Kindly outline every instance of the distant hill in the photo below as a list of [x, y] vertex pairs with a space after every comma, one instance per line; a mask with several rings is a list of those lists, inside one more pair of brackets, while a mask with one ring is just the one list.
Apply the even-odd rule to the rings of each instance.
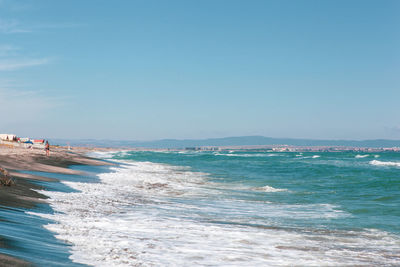
[[50, 139], [51, 144], [66, 145], [69, 143], [72, 146], [83, 146], [106, 147], [112, 147], [153, 148], [179, 148], [205, 146], [238, 146], [261, 145], [282, 145], [305, 146], [335, 146], [358, 147], [369, 147], [373, 148], [384, 147], [400, 147], [400, 140], [385, 140], [383, 139], [358, 141], [354, 140], [323, 140], [301, 139], [273, 138], [261, 136], [243, 136], [239, 137], [214, 138], [206, 139], [185, 139], [181, 140], [177, 139], [165, 139], [153, 141], [140, 141], [118, 140], [105, 140], [83, 139], [78, 140], [56, 139]]

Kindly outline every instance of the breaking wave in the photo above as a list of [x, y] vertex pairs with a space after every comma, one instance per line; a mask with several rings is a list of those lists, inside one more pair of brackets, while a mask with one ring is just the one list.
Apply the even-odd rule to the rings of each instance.
[[400, 167], [400, 162], [392, 162], [390, 161], [386, 162], [377, 160], [373, 160], [369, 162], [371, 165], [380, 166], [385, 166], [396, 167]]
[[266, 185], [267, 186], [259, 187], [254, 188], [255, 191], [272, 192], [276, 192], [289, 191], [286, 189], [282, 189], [276, 188]]
[[221, 153], [214, 153], [214, 155], [219, 156], [236, 157], [245, 157], [243, 158], [252, 157], [269, 157], [280, 156], [277, 154], [270, 153], [268, 154], [263, 153], [245, 154], [235, 154], [231, 153], [227, 154]]
[[[71, 193], [54, 191], [39, 191], [50, 197], [48, 201], [54, 210], [54, 214], [35, 214], [53, 221], [45, 227], [56, 233], [56, 237], [71, 244], [71, 258], [74, 262], [97, 266], [276, 266], [377, 266], [381, 264], [397, 266], [400, 260], [399, 237], [382, 230], [351, 228], [359, 230], [342, 230], [320, 227], [320, 222], [335, 221], [354, 216], [338, 204], [321, 203], [320, 199], [314, 203], [278, 201], [294, 194], [274, 193], [289, 191], [285, 186], [292, 190], [293, 186], [284, 183], [276, 188], [265, 184], [277, 185], [268, 181], [262, 182], [260, 187], [244, 182], [241, 177], [240, 183], [218, 182], [218, 178], [207, 173], [197, 172], [187, 167], [144, 161], [119, 160], [120, 165], [111, 168], [112, 172], [98, 174], [98, 183], [62, 182], [75, 190]], [[104, 158], [109, 158], [108, 152], [100, 155]], [[219, 160], [234, 161], [222, 156]], [[236, 197], [236, 193], [244, 194], [242, 198]], [[258, 155], [248, 153], [235, 155]], [[272, 193], [271, 194], [257, 193], [253, 191]], [[308, 160], [313, 163], [322, 160]], [[226, 164], [223, 168], [231, 168]], [[300, 221], [305, 223], [295, 224]]]

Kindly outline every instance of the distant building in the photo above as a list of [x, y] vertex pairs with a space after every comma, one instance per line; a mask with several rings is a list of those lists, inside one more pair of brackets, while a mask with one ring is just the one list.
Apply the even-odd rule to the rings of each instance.
[[7, 141], [15, 141], [17, 140], [17, 136], [13, 134], [0, 134], [0, 140]]
[[45, 141], [46, 140], [42, 139], [18, 138], [16, 135], [12, 134], [0, 134], [0, 144], [3, 145], [13, 147], [33, 148], [44, 149], [45, 145]]

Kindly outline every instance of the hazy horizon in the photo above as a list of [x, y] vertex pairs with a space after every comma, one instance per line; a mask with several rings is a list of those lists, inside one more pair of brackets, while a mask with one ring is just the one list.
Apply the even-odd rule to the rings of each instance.
[[260, 146], [285, 145], [303, 147], [319, 147], [323, 146], [338, 147], [346, 147], [393, 148], [400, 147], [400, 140], [379, 139], [371, 140], [334, 140], [312, 139], [301, 139], [279, 138], [275, 138], [260, 136], [242, 136], [240, 137], [210, 138], [204, 139], [170, 139], [148, 140], [123, 140], [101, 139], [49, 139], [50, 143], [54, 145], [59, 145], [63, 146], [68, 145], [75, 146], [110, 147], [119, 148], [123, 147], [128, 148], [160, 148], [167, 149], [194, 147], [209, 147], [238, 146], [242, 147], [249, 146]]
[[0, 132], [14, 133], [23, 136], [81, 139], [148, 140], [173, 139], [199, 139], [257, 135], [284, 138], [343, 140], [400, 139], [399, 101], [400, 97], [400, 29], [400, 1], [263, 1], [114, 1], [98, 1], [0, 0]]
[[47, 137], [48, 139], [61, 140], [94, 140], [99, 141], [103, 140], [114, 141], [123, 141], [146, 142], [150, 142], [166, 140], [175, 140], [179, 141], [188, 140], [198, 140], [221, 139], [232, 138], [253, 137], [259, 137], [275, 139], [281, 139], [304, 140], [327, 141], [364, 141], [381, 140], [396, 141], [400, 141], [400, 139], [388, 139], [390, 138], [385, 139], [381, 138], [369, 139], [332, 139], [320, 138], [322, 139], [314, 138], [300, 138], [292, 137], [294, 138], [288, 137], [277, 137], [257, 135], [250, 135], [248, 136], [232, 136], [214, 137], [192, 138], [169, 138], [147, 139], [120, 139], [98, 138], [65, 138], [51, 137]]

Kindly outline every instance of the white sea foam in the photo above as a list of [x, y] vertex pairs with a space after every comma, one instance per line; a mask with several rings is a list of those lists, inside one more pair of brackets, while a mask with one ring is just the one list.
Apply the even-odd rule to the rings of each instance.
[[92, 152], [88, 153], [88, 156], [102, 159], [107, 159], [112, 158], [112, 157], [115, 152], [109, 152], [111, 151], [106, 152], [100, 151], [95, 151], [97, 152]]
[[321, 156], [319, 155], [313, 155], [312, 158], [319, 158]]
[[370, 155], [356, 155], [355, 158], [365, 158], [369, 156]]
[[276, 153], [269, 153], [265, 155], [268, 157], [273, 157], [282, 156], [282, 154]]
[[270, 157], [279, 156], [279, 154], [273, 153], [267, 153], [269, 154], [261, 153], [252, 153], [254, 154], [246, 153], [240, 154], [228, 153], [221, 153], [217, 152], [213, 154], [217, 156], [239, 157]]
[[127, 156], [129, 151], [94, 151], [96, 152], [92, 152], [88, 153], [88, 156], [103, 159], [110, 159], [114, 157], [115, 155], [122, 156]]
[[289, 191], [286, 189], [275, 188], [267, 185], [262, 187], [257, 187], [253, 189], [256, 191], [271, 192], [276, 192]]
[[369, 162], [371, 165], [382, 166], [396, 167], [400, 167], [400, 162], [396, 162], [386, 161], [388, 162], [376, 160], [373, 160]]
[[[147, 162], [122, 162], [124, 166], [113, 168], [113, 172], [99, 175], [100, 183], [63, 182], [67, 185], [80, 191], [72, 193], [40, 191], [50, 197], [49, 201], [55, 212], [54, 214], [35, 214], [56, 221], [45, 227], [55, 232], [57, 238], [71, 243], [72, 261], [97, 266], [271, 266], [370, 265], [381, 263], [394, 264], [399, 262], [398, 256], [400, 242], [398, 238], [381, 231], [364, 231], [355, 233], [347, 231], [337, 232], [270, 227], [279, 218], [311, 220], [323, 218], [337, 218], [349, 215], [337, 206], [329, 204], [279, 204], [260, 202], [241, 201], [219, 195], [218, 184], [209, 184], [206, 174], [193, 172], [185, 168]], [[281, 190], [264, 185], [264, 190]]]

